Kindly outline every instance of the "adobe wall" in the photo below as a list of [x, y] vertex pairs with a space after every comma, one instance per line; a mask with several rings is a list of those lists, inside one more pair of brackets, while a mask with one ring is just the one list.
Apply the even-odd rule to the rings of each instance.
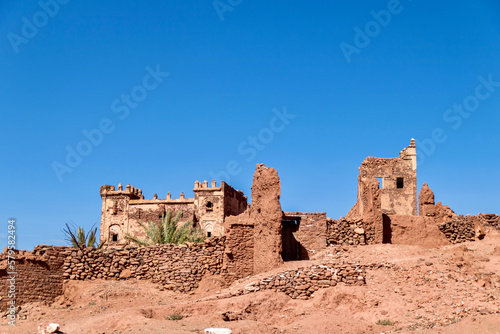
[[417, 216], [390, 215], [391, 244], [417, 245], [430, 248], [443, 246], [451, 244], [450, 243], [442, 232], [441, 232], [433, 218]]
[[283, 219], [299, 219], [300, 221], [299, 227], [296, 236], [296, 240], [301, 244], [301, 259], [303, 260], [308, 259], [317, 252], [327, 247], [327, 218], [325, 212], [314, 213], [296, 212], [283, 212]]
[[254, 273], [264, 272], [274, 268], [282, 264], [282, 213], [280, 201], [281, 187], [280, 179], [276, 170], [262, 164], [258, 164], [253, 178], [252, 189], [252, 204], [250, 210], [250, 217], [253, 222], [254, 228]]
[[[398, 157], [394, 158], [384, 158], [368, 157], [364, 160], [359, 168], [358, 184], [360, 185], [368, 180], [372, 178], [381, 178], [382, 182], [380, 185], [380, 196], [382, 213], [388, 215], [418, 215], [417, 203], [416, 160], [416, 148], [414, 139], [412, 139], [410, 145], [401, 151]], [[358, 205], [362, 206], [363, 204], [358, 195]], [[358, 185], [358, 194], [362, 191]], [[399, 178], [402, 182], [397, 182]]]
[[221, 274], [224, 248], [224, 238], [211, 238], [200, 244], [174, 245], [170, 244], [136, 248], [128, 247], [121, 249], [99, 249], [89, 248], [82, 250], [73, 249], [66, 258], [62, 267], [64, 271], [63, 275], [64, 279], [77, 280], [100, 279], [146, 279], [156, 283], [160, 283], [166, 289], [182, 292], [186, 292], [196, 289], [203, 276], [207, 274]]
[[30, 302], [53, 302], [55, 298], [63, 293], [63, 264], [66, 255], [70, 254], [72, 248], [68, 247], [43, 246], [38, 246], [32, 251], [16, 251], [15, 258], [15, 275], [7, 274], [12, 271], [8, 265], [8, 254], [6, 254], [7, 247], [0, 256], [0, 289], [2, 293], [3, 300], [0, 304], [0, 310], [5, 311], [7, 306], [6, 302], [10, 302], [8, 295], [12, 280], [7, 280], [14, 276], [15, 278], [15, 298], [17, 306]]
[[[243, 222], [236, 222], [231, 223], [226, 234], [226, 247], [224, 253], [224, 258], [223, 273], [225, 281], [229, 284], [239, 279], [252, 275], [254, 271], [254, 226]], [[228, 220], [234, 219], [232, 216]]]

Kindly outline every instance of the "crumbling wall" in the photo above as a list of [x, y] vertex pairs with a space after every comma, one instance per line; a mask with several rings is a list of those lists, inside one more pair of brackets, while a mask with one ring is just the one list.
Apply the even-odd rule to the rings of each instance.
[[443, 233], [440, 231], [433, 218], [417, 216], [412, 216], [392, 215], [387, 218], [390, 219], [391, 239], [391, 244], [417, 245], [430, 248], [438, 247], [450, 244]]
[[[332, 234], [337, 231], [341, 234], [337, 238], [338, 244], [371, 244], [384, 242], [384, 225], [381, 203], [381, 191], [378, 180], [374, 178], [360, 178], [358, 185], [358, 201], [345, 217], [336, 222], [330, 224], [329, 233], [331, 241], [335, 239]], [[362, 234], [359, 229], [357, 234], [361, 234], [365, 236], [354, 236], [353, 233], [356, 228], [363, 229]], [[360, 240], [364, 238], [364, 243]]]
[[[380, 196], [382, 213], [388, 215], [418, 215], [417, 204], [416, 161], [416, 148], [414, 139], [412, 139], [410, 145], [401, 151], [398, 157], [394, 158], [384, 158], [368, 157], [364, 160], [359, 168], [358, 184], [360, 185], [369, 178], [378, 178], [382, 180], [380, 187]], [[358, 204], [361, 208], [363, 204], [358, 195]], [[360, 186], [358, 186], [358, 193], [361, 192]]]
[[457, 217], [445, 222], [439, 223], [438, 227], [445, 236], [450, 242], [454, 244], [469, 241], [473, 241], [483, 239], [485, 235], [485, 230], [483, 225], [480, 219], [476, 216], [471, 216], [469, 215], [465, 216], [461, 215]]
[[432, 217], [436, 224], [452, 220], [457, 218], [457, 216], [453, 210], [448, 206], [443, 206], [441, 202], [435, 204], [434, 193], [425, 182], [421, 189], [419, 196], [419, 215], [426, 217]]
[[282, 212], [280, 202], [281, 185], [277, 170], [258, 163], [253, 179], [252, 188], [252, 205], [250, 209], [250, 217], [253, 221], [254, 227], [254, 273], [263, 272], [274, 268], [284, 263], [281, 256], [282, 248]]
[[[1, 311], [5, 311], [7, 306], [6, 302], [10, 302], [9, 293], [11, 285], [15, 288], [15, 298], [16, 306], [31, 302], [52, 302], [55, 298], [63, 293], [63, 265], [65, 256], [71, 252], [71, 247], [65, 247], [45, 246], [38, 246], [32, 251], [15, 251], [15, 254], [11, 255], [15, 260], [15, 264], [13, 268], [9, 268], [10, 260], [6, 252], [7, 247], [0, 256], [0, 289], [2, 293], [3, 300], [0, 306]], [[16, 274], [8, 274], [13, 272]]]
[[492, 213], [487, 214], [481, 213], [480, 214], [473, 216], [472, 216], [474, 220], [479, 222], [480, 223], [485, 227], [489, 227], [494, 228], [500, 231], [500, 216], [497, 215]]
[[265, 278], [257, 282], [249, 284], [244, 288], [232, 293], [232, 295], [239, 295], [246, 294], [263, 290], [270, 290], [278, 292], [282, 292], [294, 299], [309, 299], [314, 292], [322, 288], [327, 288], [336, 285], [341, 282], [348, 285], [366, 285], [365, 276], [365, 267], [357, 264], [339, 262], [335, 263], [322, 265], [313, 265], [303, 268], [280, 272]]
[[343, 218], [335, 220], [328, 218], [327, 223], [327, 245], [342, 245], [346, 246], [355, 245], [363, 245], [367, 244], [367, 240], [364, 227], [362, 228], [363, 224], [362, 220], [353, 221], [349, 221]]
[[314, 213], [296, 212], [283, 212], [283, 219], [296, 219], [300, 220], [299, 228], [296, 234], [296, 240], [300, 243], [301, 249], [300, 259], [308, 259], [317, 252], [327, 247], [327, 218], [325, 212]]
[[72, 249], [64, 260], [63, 271], [59, 276], [72, 280], [107, 279], [146, 279], [156, 283], [160, 283], [165, 289], [182, 292], [186, 292], [196, 289], [203, 276], [207, 274], [221, 274], [224, 246], [224, 238], [210, 238], [203, 243], [184, 245], [176, 245], [170, 244], [145, 247], [128, 247], [120, 249], [101, 249], [87, 248], [82, 250]]
[[235, 221], [233, 224], [234, 217], [228, 217], [229, 223], [229, 227], [226, 234], [226, 246], [224, 254], [224, 261], [223, 272], [225, 280], [229, 284], [237, 280], [253, 274], [254, 270], [254, 225], [242, 223]]

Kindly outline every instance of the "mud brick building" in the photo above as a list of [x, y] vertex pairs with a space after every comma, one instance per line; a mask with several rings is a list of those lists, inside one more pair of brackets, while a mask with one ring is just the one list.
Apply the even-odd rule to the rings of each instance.
[[224, 222], [226, 217], [239, 214], [247, 209], [247, 199], [241, 191], [236, 190], [223, 181], [218, 188], [214, 180], [209, 187], [207, 180], [202, 183], [196, 181], [194, 185], [194, 198], [186, 198], [182, 192], [179, 198], [172, 198], [169, 192], [166, 198], [161, 199], [155, 194], [153, 199], [144, 199], [141, 189], [128, 185], [124, 189], [120, 183], [116, 189], [111, 185], [103, 185], [100, 189], [102, 204], [100, 234], [101, 241], [106, 241], [107, 246], [128, 244], [124, 237], [126, 233], [134, 235], [143, 235], [144, 231], [138, 222], [140, 221], [148, 223], [151, 221], [160, 222], [163, 216], [169, 211], [174, 215], [180, 212], [181, 216], [180, 221], [191, 220], [205, 231], [208, 237], [224, 235]]

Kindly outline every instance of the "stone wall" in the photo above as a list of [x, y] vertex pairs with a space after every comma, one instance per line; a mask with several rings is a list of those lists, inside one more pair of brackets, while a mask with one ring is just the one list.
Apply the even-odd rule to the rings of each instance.
[[364, 267], [361, 265], [341, 262], [337, 263], [324, 265], [313, 265], [303, 268], [281, 272], [267, 277], [257, 282], [249, 284], [243, 288], [231, 293], [232, 296], [251, 293], [266, 289], [284, 293], [294, 299], [309, 299], [314, 292], [320, 289], [335, 286], [340, 282], [350, 285], [362, 285], [366, 284], [365, 279], [366, 276]]
[[15, 297], [16, 305], [20, 305], [30, 302], [52, 302], [55, 298], [63, 293], [63, 265], [65, 256], [71, 253], [71, 247], [62, 247], [44, 246], [37, 246], [33, 251], [15, 251], [16, 255], [10, 255], [15, 258], [15, 275], [7, 274], [13, 271], [9, 266], [11, 261], [8, 256], [5, 250], [0, 256], [0, 290], [2, 290], [0, 307], [1, 311], [5, 311], [8, 303], [11, 299], [7, 296], [12, 282], [11, 278], [15, 277]]
[[[362, 220], [354, 221], [349, 221], [342, 218], [338, 220], [334, 220], [330, 218], [327, 221], [327, 245], [342, 245], [346, 246], [353, 245], [363, 245], [367, 244], [367, 238], [365, 233], [365, 229], [361, 227], [363, 224]], [[370, 228], [369, 226], [366, 228]]]
[[461, 215], [449, 221], [438, 224], [438, 226], [441, 231], [450, 242], [454, 244], [463, 242], [468, 241], [473, 241], [484, 238], [485, 234], [484, 227], [481, 220], [478, 216], [465, 216]]
[[129, 247], [118, 249], [97, 249], [89, 248], [81, 250], [74, 249], [66, 258], [63, 265], [64, 279], [78, 280], [95, 279], [127, 279], [131, 278], [152, 280], [152, 282], [159, 283], [166, 289], [182, 292], [186, 292], [196, 289], [203, 276], [207, 274], [221, 274], [224, 248], [224, 238], [211, 238], [200, 244], [178, 245], [169, 244], [165, 245], [135, 248]]
[[229, 284], [236, 280], [253, 274], [254, 266], [254, 225], [238, 224], [231, 224], [226, 235], [226, 247], [224, 255], [224, 263], [223, 272], [225, 280]]

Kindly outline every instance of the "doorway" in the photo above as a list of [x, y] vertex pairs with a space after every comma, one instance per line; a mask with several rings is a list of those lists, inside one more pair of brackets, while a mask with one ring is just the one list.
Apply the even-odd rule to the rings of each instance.
[[300, 219], [286, 219], [282, 221], [282, 257], [284, 261], [292, 261], [301, 259], [300, 244], [297, 240], [296, 235], [299, 228]]
[[382, 215], [383, 219], [383, 239], [382, 243], [387, 244], [393, 243], [392, 242], [392, 234], [391, 221], [389, 216], [385, 214]]

